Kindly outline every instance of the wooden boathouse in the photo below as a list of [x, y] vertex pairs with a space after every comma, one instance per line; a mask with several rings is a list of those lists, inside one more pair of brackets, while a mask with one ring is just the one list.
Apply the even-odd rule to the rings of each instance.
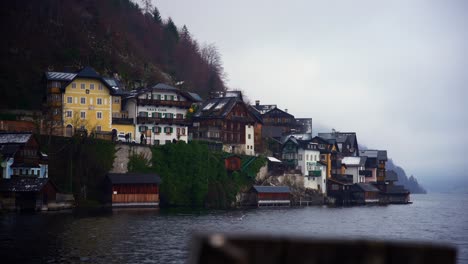
[[291, 192], [289, 186], [252, 186], [251, 193], [253, 194], [256, 206], [258, 207], [273, 206], [291, 206]]
[[106, 188], [106, 201], [111, 203], [113, 207], [159, 207], [159, 187], [161, 180], [159, 176], [155, 174], [147, 174], [127, 173], [123, 174], [117, 173], [111, 173], [107, 175]]

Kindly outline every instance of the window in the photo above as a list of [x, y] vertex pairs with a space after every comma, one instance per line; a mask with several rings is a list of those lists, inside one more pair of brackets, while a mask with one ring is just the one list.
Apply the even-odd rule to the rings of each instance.
[[173, 113], [166, 113], [165, 116], [167, 118], [171, 118], [172, 119], [174, 115]]
[[147, 128], [146, 126], [139, 126], [139, 132], [144, 132], [148, 129]]
[[160, 140], [154, 140], [154, 145], [157, 145], [155, 146], [160, 145]]
[[154, 127], [153, 128], [153, 133], [157, 134], [161, 133], [161, 127], [157, 126], [156, 126]]
[[177, 131], [177, 135], [180, 135], [181, 131], [180, 128], [177, 128], [176, 133]]
[[76, 87], [76, 83], [72, 83], [72, 86], [71, 84], [72, 89], [75, 89]]
[[81, 83], [81, 89], [85, 89], [86, 87], [87, 86], [83, 83], [82, 85]]
[[71, 118], [73, 115], [73, 111], [71, 110], [67, 110], [66, 112], [66, 116], [67, 118]]
[[306, 161], [309, 160], [309, 156], [310, 155], [306, 154], [306, 160], [305, 158]]
[[148, 117], [148, 112], [139, 112], [139, 117]]
[[183, 114], [177, 114], [176, 117], [178, 119], [183, 119]]
[[[181, 129], [182, 135], [185, 135], [185, 131], [186, 133], [185, 128], [183, 128]], [[219, 138], [219, 133], [218, 136]]]
[[171, 142], [171, 140], [165, 140], [165, 144], [170, 144]]
[[103, 88], [102, 84], [99, 84], [98, 86], [98, 90], [103, 90]]
[[164, 130], [165, 133], [168, 134], [172, 134], [173, 132], [173, 128], [171, 127], [165, 127]]
[[94, 90], [94, 84], [90, 84], [90, 90]]
[[298, 156], [298, 160], [301, 161], [302, 159], [302, 154], [299, 154]]
[[100, 132], [102, 129], [102, 127], [101, 126], [97, 126], [96, 128], [97, 129], [95, 130]]
[[97, 115], [97, 119], [102, 119], [102, 112], [98, 112], [96, 113]]
[[118, 97], [114, 97], [114, 103], [120, 103], [120, 98]]
[[81, 97], [80, 102], [82, 104], [86, 104], [86, 98], [85, 97]]
[[81, 119], [85, 119], [86, 117], [86, 112], [82, 111], [80, 113], [80, 117]]
[[67, 103], [71, 104], [73, 102], [73, 98], [71, 97], [67, 97]]
[[102, 105], [102, 98], [97, 98], [97, 105]]

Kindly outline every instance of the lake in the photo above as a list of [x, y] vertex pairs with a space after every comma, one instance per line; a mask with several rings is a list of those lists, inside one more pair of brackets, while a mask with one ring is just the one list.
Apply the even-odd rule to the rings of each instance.
[[77, 263], [81, 262], [100, 263], [184, 263], [188, 255], [188, 243], [193, 232], [216, 231], [251, 233], [287, 234], [323, 238], [362, 238], [446, 243], [456, 246], [458, 250], [458, 263], [468, 263], [468, 194], [429, 194], [411, 196], [413, 204], [401, 205], [349, 207], [342, 208], [314, 207], [271, 209], [228, 210], [204, 211], [136, 209], [115, 210], [111, 213], [104, 213], [83, 216], [68, 212], [50, 212], [34, 214], [17, 214], [11, 213], [0, 215], [0, 253], [3, 263], [17, 262], [28, 263]]

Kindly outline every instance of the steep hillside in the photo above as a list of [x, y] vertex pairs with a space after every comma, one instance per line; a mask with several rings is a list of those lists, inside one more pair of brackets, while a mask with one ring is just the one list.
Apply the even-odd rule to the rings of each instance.
[[21, 0], [0, 2], [1, 35], [4, 37], [0, 44], [0, 108], [12, 108], [39, 109], [45, 91], [42, 82], [42, 73], [46, 70], [73, 70], [88, 65], [92, 66], [102, 74], [118, 73], [124, 85], [129, 88], [150, 83], [163, 82], [174, 83], [183, 81], [182, 89], [194, 91], [205, 97], [211, 90], [224, 90], [223, 73], [219, 54], [213, 46], [200, 47], [185, 26], [178, 28], [172, 20], [162, 21], [157, 8], [142, 11], [139, 6], [128, 0], [71, 0], [67, 1], [53, 0]]
[[400, 184], [404, 186], [412, 193], [426, 193], [426, 191], [418, 182], [416, 178], [412, 175], [408, 178], [404, 169], [394, 164], [392, 159], [389, 159], [386, 165], [387, 170], [392, 170], [396, 172], [398, 176], [398, 180], [397, 184]]

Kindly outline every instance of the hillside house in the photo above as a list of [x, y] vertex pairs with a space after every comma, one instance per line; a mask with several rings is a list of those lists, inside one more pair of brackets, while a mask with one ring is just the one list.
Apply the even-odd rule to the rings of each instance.
[[151, 87], [138, 90], [138, 91], [125, 99], [125, 110], [134, 121], [136, 141], [140, 142], [143, 137], [143, 143], [150, 145], [162, 145], [180, 140], [188, 142], [188, 130], [192, 123], [187, 117], [188, 112], [192, 105], [201, 101], [201, 98], [196, 94], [187, 92], [165, 84], [160, 83]]

